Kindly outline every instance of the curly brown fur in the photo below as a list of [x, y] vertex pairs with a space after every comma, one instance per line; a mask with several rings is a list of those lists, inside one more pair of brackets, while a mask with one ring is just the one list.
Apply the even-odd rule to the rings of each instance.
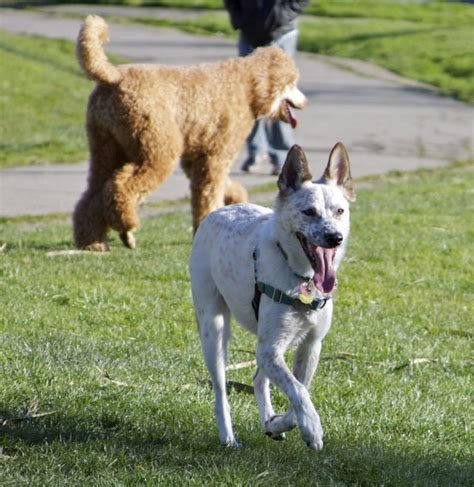
[[89, 15], [81, 28], [77, 44], [78, 61], [88, 77], [98, 83], [89, 100], [86, 123], [90, 152], [88, 186], [75, 208], [73, 219], [75, 242], [80, 249], [107, 250], [106, 235], [110, 229], [117, 230], [126, 246], [134, 247], [133, 231], [140, 225], [136, 207], [144, 197], [162, 184], [172, 173], [180, 159], [184, 170], [191, 181], [191, 197], [194, 230], [208, 213], [224, 204], [245, 201], [247, 197], [245, 189], [228, 178], [229, 168], [250, 131], [256, 119], [271, 116], [287, 121], [281, 106], [284, 94], [291, 88], [295, 90], [298, 74], [293, 61], [279, 48], [261, 48], [247, 58], [232, 59], [216, 63], [183, 67], [171, 67], [160, 65], [112, 65], [107, 59], [102, 46], [108, 39], [107, 25], [102, 18]]

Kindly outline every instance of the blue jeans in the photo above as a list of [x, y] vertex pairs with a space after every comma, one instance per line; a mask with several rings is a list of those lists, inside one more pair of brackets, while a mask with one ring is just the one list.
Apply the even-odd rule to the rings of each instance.
[[[255, 160], [256, 155], [264, 154], [268, 154], [273, 165], [279, 168], [283, 166], [288, 151], [294, 143], [294, 138], [291, 125], [278, 121], [265, 120], [263, 119], [256, 122], [246, 141], [249, 161]], [[296, 53], [297, 47], [298, 32], [296, 29], [285, 34], [277, 40], [273, 41], [271, 45], [281, 47], [289, 56], [294, 57]], [[246, 56], [255, 49], [245, 41], [240, 34], [238, 46], [239, 56]]]

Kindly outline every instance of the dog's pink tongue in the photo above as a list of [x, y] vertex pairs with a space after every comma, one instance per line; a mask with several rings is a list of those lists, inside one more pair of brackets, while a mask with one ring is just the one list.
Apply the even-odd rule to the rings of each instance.
[[285, 109], [288, 120], [292, 128], [295, 129], [297, 126], [298, 122], [295, 116], [294, 115], [290, 105], [288, 101], [285, 100]]
[[328, 293], [332, 291], [336, 282], [336, 273], [333, 264], [335, 253], [335, 249], [328, 249], [320, 247], [316, 247], [313, 254], [317, 261], [317, 269], [313, 277], [313, 282], [318, 289], [324, 293]]
[[298, 122], [296, 118], [293, 113], [293, 112], [289, 106], [288, 109], [288, 113], [290, 121], [291, 126], [294, 130], [297, 126]]

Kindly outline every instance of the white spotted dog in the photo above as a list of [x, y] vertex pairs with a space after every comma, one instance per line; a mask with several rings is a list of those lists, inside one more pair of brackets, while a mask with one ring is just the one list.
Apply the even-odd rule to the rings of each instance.
[[[348, 156], [343, 144], [337, 143], [331, 152], [327, 166], [321, 179], [313, 182], [303, 150], [295, 145], [290, 150], [278, 181], [279, 191], [272, 210], [251, 204], [238, 204], [222, 208], [210, 214], [200, 226], [195, 236], [190, 264], [193, 297], [205, 361], [212, 379], [220, 441], [226, 446], [239, 447], [234, 435], [226, 389], [225, 372], [231, 313], [244, 328], [259, 336], [256, 355], [258, 368], [253, 382], [263, 430], [273, 439], [281, 439], [284, 433], [297, 425], [305, 442], [313, 449], [320, 450], [323, 445], [323, 432], [319, 416], [310, 398], [309, 387], [319, 361], [322, 340], [330, 328], [333, 308], [331, 296], [336, 284], [336, 272], [344, 254], [349, 232], [349, 202], [355, 200]], [[270, 396], [270, 382], [279, 387], [289, 399], [290, 409], [283, 415], [275, 415]], [[284, 360], [284, 354], [292, 344], [297, 347], [292, 373]]]

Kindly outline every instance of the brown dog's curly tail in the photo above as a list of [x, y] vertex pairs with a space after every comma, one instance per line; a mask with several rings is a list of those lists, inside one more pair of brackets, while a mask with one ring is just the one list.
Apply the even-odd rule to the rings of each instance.
[[121, 79], [121, 75], [118, 69], [108, 61], [102, 45], [109, 41], [108, 27], [103, 18], [95, 15], [89, 15], [85, 20], [80, 30], [77, 42], [76, 51], [77, 57], [82, 68], [88, 78], [100, 84], [117, 84]]

